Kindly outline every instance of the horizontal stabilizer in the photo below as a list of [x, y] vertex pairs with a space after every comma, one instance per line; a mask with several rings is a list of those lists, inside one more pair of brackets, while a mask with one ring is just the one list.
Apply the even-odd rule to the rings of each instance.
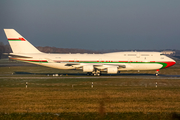
[[18, 54], [20, 55], [16, 54], [10, 53], [4, 53], [2, 54], [7, 55], [12, 57], [25, 58], [33, 58], [31, 56], [23, 55]]

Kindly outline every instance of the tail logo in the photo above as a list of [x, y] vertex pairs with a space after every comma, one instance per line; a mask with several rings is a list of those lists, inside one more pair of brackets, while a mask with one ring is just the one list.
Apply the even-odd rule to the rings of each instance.
[[27, 41], [23, 38], [8, 38], [8, 41]]

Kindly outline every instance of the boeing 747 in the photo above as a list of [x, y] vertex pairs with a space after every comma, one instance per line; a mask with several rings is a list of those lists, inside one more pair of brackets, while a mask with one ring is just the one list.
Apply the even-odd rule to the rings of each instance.
[[116, 74], [121, 71], [134, 70], [138, 71], [139, 70], [154, 70], [156, 71], [156, 75], [158, 75], [158, 71], [161, 69], [167, 68], [175, 64], [176, 62], [172, 59], [164, 55], [159, 52], [118, 52], [99, 54], [49, 54], [41, 52], [30, 43], [22, 36], [17, 32], [13, 29], [4, 29], [6, 35], [10, 45], [13, 52], [14, 53], [9, 53], [9, 58], [15, 60], [21, 61], [24, 62], [28, 62], [34, 64], [60, 69], [79, 69], [86, 73], [90, 75], [100, 75], [103, 70], [109, 74]]

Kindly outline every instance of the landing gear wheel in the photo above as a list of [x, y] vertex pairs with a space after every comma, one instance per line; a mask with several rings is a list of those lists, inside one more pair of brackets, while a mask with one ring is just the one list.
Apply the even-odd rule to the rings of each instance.
[[94, 76], [100, 76], [101, 74], [102, 73], [98, 70], [95, 70], [93, 71], [91, 73], [89, 72], [88, 71], [87, 76], [88, 74]]
[[91, 72], [87, 72], [87, 76], [92, 75], [92, 73]]
[[156, 74], [154, 75], [159, 76], [159, 70], [156, 70]]
[[94, 76], [100, 76], [100, 73], [95, 73]]

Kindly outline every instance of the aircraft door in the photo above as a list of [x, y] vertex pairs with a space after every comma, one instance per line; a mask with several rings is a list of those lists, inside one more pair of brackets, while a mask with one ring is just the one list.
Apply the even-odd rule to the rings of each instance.
[[138, 58], [140, 58], [140, 53], [137, 53], [136, 56]]
[[102, 63], [102, 58], [99, 58], [99, 63]]
[[42, 58], [39, 58], [39, 64], [42, 64]]

